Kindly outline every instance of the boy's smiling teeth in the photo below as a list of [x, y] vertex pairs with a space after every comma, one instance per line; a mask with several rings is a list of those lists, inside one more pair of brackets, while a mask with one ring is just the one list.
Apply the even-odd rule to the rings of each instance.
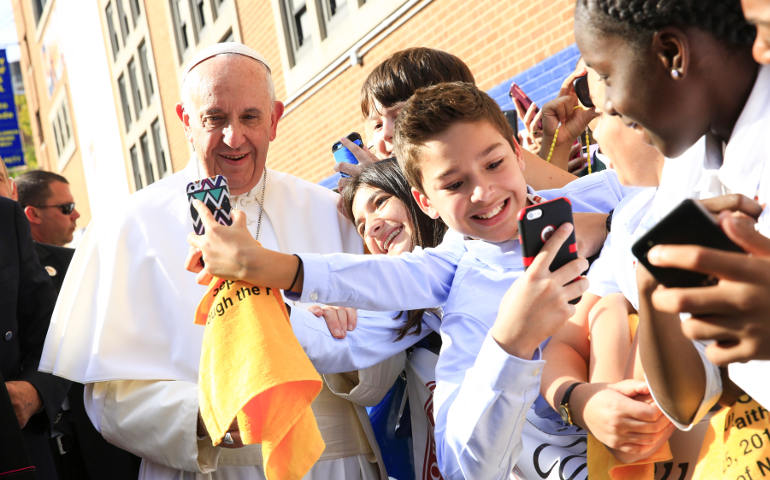
[[486, 214], [482, 215], [481, 214], [475, 215], [473, 216], [480, 219], [489, 219], [495, 216], [501, 212], [505, 205], [507, 200], [506, 200], [497, 207], [495, 208], [491, 211]]

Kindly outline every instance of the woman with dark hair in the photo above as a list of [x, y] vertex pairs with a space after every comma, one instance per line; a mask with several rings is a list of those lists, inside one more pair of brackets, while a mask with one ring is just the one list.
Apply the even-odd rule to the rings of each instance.
[[[444, 223], [439, 219], [433, 219], [424, 214], [413, 199], [410, 188], [395, 159], [390, 158], [366, 167], [346, 184], [341, 192], [345, 211], [348, 217], [352, 219], [368, 250], [373, 254], [397, 255], [411, 251], [416, 247], [435, 247], [440, 243], [446, 230]], [[440, 336], [424, 323], [424, 318], [439, 318], [439, 311], [420, 309], [401, 313], [395, 318], [401, 322], [393, 326], [398, 330], [396, 341], [409, 337], [416, 339], [424, 335], [424, 327], [431, 332], [408, 350], [406, 368], [406, 385], [409, 404], [415, 473], [415, 478], [434, 478], [438, 471], [433, 434], [433, 423], [432, 412], [425, 407], [432, 404], [432, 387], [435, 383], [435, 368], [441, 343]], [[382, 319], [380, 325], [388, 325], [387, 321]], [[379, 313], [380, 316], [392, 315]]]

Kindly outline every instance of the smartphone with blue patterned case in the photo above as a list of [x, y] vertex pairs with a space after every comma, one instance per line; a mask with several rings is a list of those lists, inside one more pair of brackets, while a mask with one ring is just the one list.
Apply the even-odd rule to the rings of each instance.
[[232, 224], [230, 192], [226, 177], [217, 174], [216, 176], [194, 181], [189, 183], [186, 188], [194, 230], [196, 234], [200, 235], [205, 232], [203, 223], [197, 211], [194, 207], [192, 202], [195, 199], [199, 200], [207, 206], [218, 223], [228, 226]]

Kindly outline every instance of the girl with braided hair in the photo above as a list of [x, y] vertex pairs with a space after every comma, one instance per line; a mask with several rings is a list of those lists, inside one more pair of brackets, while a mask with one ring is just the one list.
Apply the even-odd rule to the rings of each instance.
[[[724, 385], [714, 361], [724, 364], [726, 359], [743, 361], [753, 358], [770, 358], [769, 346], [770, 276], [767, 272], [770, 240], [756, 238], [770, 233], [770, 217], [761, 212], [770, 195], [770, 168], [764, 168], [770, 154], [767, 126], [770, 121], [770, 66], [759, 67], [751, 56], [755, 30], [743, 17], [740, 0], [578, 0], [575, 12], [575, 38], [587, 65], [598, 73], [606, 88], [603, 112], [620, 117], [629, 127], [645, 132], [651, 143], [667, 156], [660, 186], [642, 224], [641, 234], [685, 198], [710, 199], [708, 203], [728, 236], [752, 255], [721, 252], [695, 246], [659, 246], [647, 255], [652, 264], [711, 273], [720, 281], [712, 286], [683, 289], [662, 288], [642, 266], [637, 268], [640, 308], [639, 345], [646, 377], [656, 403], [678, 428], [687, 429], [696, 424], [735, 382], [758, 402], [757, 408], [770, 407], [770, 389], [762, 383], [770, 363], [753, 361], [746, 364], [730, 363]], [[707, 348], [691, 339], [716, 338]], [[676, 329], [681, 310], [692, 314]]]

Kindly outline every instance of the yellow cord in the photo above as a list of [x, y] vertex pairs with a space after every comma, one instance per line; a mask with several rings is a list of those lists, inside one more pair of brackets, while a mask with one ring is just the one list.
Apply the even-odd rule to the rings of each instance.
[[559, 131], [561, 125], [557, 126], [557, 127], [553, 136], [553, 139], [550, 146], [548, 156], [547, 154], [546, 162], [549, 163], [551, 162], [552, 156], [556, 143], [558, 137]]
[[586, 150], [588, 169], [587, 171], [589, 175], [590, 174], [592, 173], [592, 160], [590, 152], [590, 146], [589, 133], [587, 128], [585, 132], [586, 146]]

